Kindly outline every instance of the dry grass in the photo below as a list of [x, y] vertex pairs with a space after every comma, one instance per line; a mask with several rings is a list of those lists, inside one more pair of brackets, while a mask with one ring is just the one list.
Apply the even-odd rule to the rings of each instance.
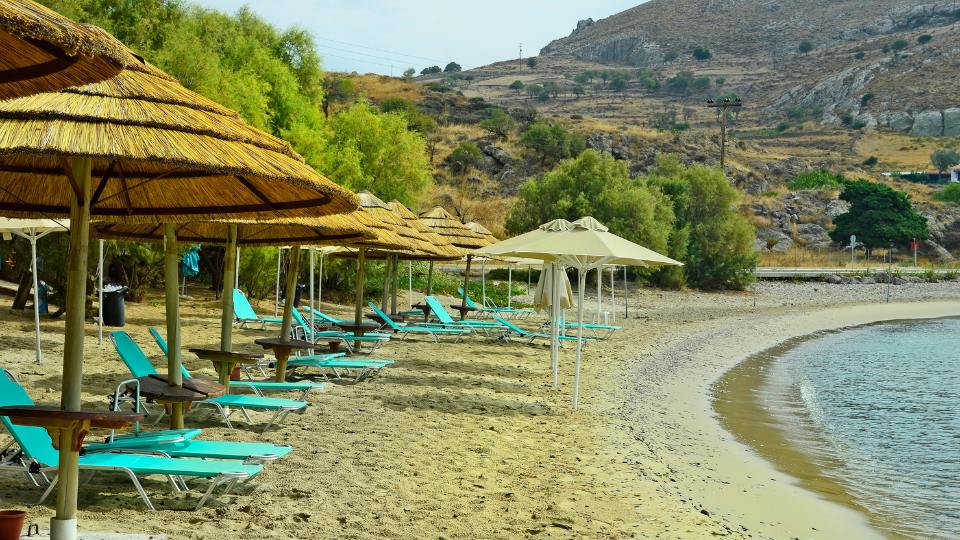
[[899, 133], [884, 131], [869, 131], [855, 143], [854, 148], [858, 155], [863, 159], [873, 156], [877, 157], [881, 165], [895, 170], [926, 171], [932, 170], [930, 159], [931, 154], [939, 147], [956, 148], [960, 142], [959, 138], [921, 138]]
[[392, 98], [401, 98], [416, 102], [422, 100], [423, 96], [420, 88], [416, 83], [406, 81], [400, 78], [371, 74], [347, 76], [354, 82], [359, 93], [377, 102]]

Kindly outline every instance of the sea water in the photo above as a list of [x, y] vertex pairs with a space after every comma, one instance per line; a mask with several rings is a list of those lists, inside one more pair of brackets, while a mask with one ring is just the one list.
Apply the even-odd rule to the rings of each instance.
[[870, 513], [875, 523], [894, 537], [960, 539], [960, 319], [942, 319], [885, 323], [823, 334], [791, 346], [765, 365], [759, 395], [775, 423], [780, 425], [787, 439], [796, 444], [819, 466], [819, 471], [844, 488], [854, 504]]

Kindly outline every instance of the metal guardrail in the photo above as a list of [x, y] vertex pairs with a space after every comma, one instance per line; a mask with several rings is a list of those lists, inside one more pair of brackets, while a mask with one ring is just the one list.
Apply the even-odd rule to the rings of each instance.
[[[873, 274], [887, 272], [888, 267], [829, 267], [809, 268], [759, 267], [754, 270], [754, 277], [768, 279], [783, 279], [826, 276], [833, 275], [848, 276], [866, 273]], [[919, 267], [894, 267], [894, 272], [903, 275], [918, 275], [930, 272], [945, 274], [949, 272], [957, 272], [957, 270], [941, 269], [930, 269]]]

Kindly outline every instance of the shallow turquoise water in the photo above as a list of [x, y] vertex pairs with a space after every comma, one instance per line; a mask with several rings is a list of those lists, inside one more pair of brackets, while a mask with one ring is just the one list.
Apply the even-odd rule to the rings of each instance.
[[826, 334], [804, 342], [784, 353], [770, 368], [765, 389], [775, 418], [784, 426], [788, 437], [801, 445], [870, 512], [881, 517], [890, 531], [917, 538], [960, 538], [960, 319], [887, 323]]

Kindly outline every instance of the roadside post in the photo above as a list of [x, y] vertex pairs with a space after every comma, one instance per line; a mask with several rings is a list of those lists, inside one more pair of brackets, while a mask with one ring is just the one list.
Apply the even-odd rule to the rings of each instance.
[[851, 261], [851, 264], [855, 264], [855, 252], [856, 242], [857, 238], [856, 235], [851, 235], [850, 238]]

